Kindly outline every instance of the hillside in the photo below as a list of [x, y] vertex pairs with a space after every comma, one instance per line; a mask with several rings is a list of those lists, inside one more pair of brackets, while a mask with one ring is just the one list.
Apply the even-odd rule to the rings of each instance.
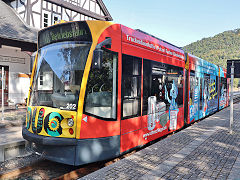
[[226, 61], [229, 59], [240, 59], [240, 29], [235, 29], [237, 30], [226, 31], [222, 33], [218, 34], [213, 37], [205, 38], [196, 42], [190, 44], [182, 48], [194, 55], [218, 65], [222, 65], [221, 66], [226, 68]]

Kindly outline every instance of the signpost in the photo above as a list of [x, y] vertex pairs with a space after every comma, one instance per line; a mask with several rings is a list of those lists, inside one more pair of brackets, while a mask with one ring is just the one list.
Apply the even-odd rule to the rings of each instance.
[[227, 78], [230, 78], [231, 76], [231, 88], [230, 105], [230, 122], [229, 131], [231, 135], [232, 133], [233, 117], [233, 83], [234, 77], [236, 78], [240, 78], [240, 60], [227, 60]]
[[231, 68], [233, 62], [234, 64], [234, 78], [240, 78], [240, 59], [236, 60], [227, 60], [227, 78], [231, 78]]
[[2, 82], [1, 81], [2, 85], [2, 121], [4, 121], [4, 67], [2, 67], [2, 73], [1, 80]]

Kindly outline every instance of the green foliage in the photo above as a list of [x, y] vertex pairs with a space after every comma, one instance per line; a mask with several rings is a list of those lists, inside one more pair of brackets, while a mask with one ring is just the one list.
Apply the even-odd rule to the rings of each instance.
[[234, 78], [233, 85], [234, 89], [235, 88], [239, 87], [239, 81], [240, 83], [239, 79]]
[[222, 33], [218, 34], [213, 37], [205, 38], [196, 42], [190, 44], [184, 47], [183, 48], [188, 52], [203, 59], [226, 68], [227, 64], [227, 60], [234, 59], [240, 59], [240, 29], [235, 29], [237, 30], [226, 31]]
[[[196, 42], [190, 44], [182, 48], [184, 49], [188, 52], [196, 56], [215, 64], [225, 68], [227, 67], [227, 60], [236, 59], [240, 59], [240, 29], [236, 29], [234, 30], [226, 31], [222, 33], [218, 34], [213, 37], [205, 38]], [[234, 79], [234, 87], [238, 86], [239, 79]]]

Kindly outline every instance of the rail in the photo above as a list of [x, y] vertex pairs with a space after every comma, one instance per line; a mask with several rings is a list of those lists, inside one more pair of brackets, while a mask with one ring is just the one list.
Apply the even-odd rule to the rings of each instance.
[[240, 91], [235, 92], [237, 91], [233, 92], [233, 100], [234, 102], [232, 103], [236, 103], [240, 101]]

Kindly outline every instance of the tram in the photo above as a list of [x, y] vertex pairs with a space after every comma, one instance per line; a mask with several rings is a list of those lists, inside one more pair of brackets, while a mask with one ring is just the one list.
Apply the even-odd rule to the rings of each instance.
[[47, 159], [58, 162], [75, 166], [108, 159], [115, 157], [179, 129], [195, 121], [211, 114], [227, 106], [228, 102], [228, 90], [229, 82], [226, 78], [226, 70], [185, 52], [180, 48], [140, 30], [135, 30], [122, 25], [104, 21], [78, 21], [58, 24], [41, 30], [38, 34], [38, 51], [33, 68], [29, 91], [26, 124], [22, 132], [24, 138], [30, 142], [32, 149]]

